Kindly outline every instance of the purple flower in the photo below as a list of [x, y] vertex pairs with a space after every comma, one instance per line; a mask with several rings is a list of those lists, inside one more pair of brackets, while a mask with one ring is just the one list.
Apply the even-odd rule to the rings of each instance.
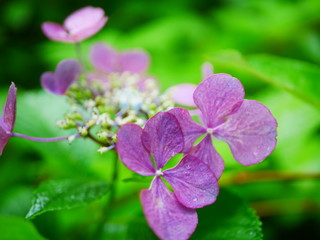
[[91, 50], [91, 61], [94, 67], [99, 70], [106, 73], [120, 73], [125, 72], [136, 73], [140, 73], [146, 70], [149, 66], [150, 61], [149, 56], [145, 51], [141, 50], [131, 50], [122, 52], [118, 52], [113, 48], [102, 43], [98, 43], [93, 46]]
[[50, 22], [46, 22], [42, 24], [42, 31], [49, 39], [62, 42], [75, 43], [79, 42], [90, 37], [95, 34], [104, 26], [108, 19], [104, 15], [104, 10], [100, 8], [96, 8], [89, 6], [87, 6], [76, 11], [67, 17], [64, 22], [62, 26], [56, 23]]
[[81, 67], [80, 63], [75, 60], [71, 59], [67, 59], [62, 61], [58, 64], [54, 73], [50, 72], [46, 72], [42, 74], [41, 79], [41, 83], [43, 88], [52, 93], [58, 95], [62, 95], [66, 93], [66, 92], [69, 88], [71, 84], [77, 80], [81, 72]]
[[[171, 98], [173, 102], [179, 105], [191, 107], [196, 107], [196, 106], [193, 99], [193, 94], [195, 90], [197, 87], [197, 85], [188, 83], [186, 84], [179, 84], [172, 87], [167, 90], [167, 92]], [[208, 62], [205, 62], [202, 66], [201, 68], [202, 72], [202, 76], [203, 80], [212, 75], [213, 75], [213, 69], [212, 65]]]
[[2, 155], [3, 150], [9, 140], [12, 136], [12, 132], [14, 127], [16, 114], [16, 96], [17, 90], [13, 82], [10, 87], [8, 92], [8, 96], [4, 107], [2, 116], [0, 118], [0, 155]]
[[[168, 112], [160, 112], [147, 121], [144, 129], [134, 124], [125, 124], [119, 131], [117, 137], [117, 150], [121, 160], [129, 169], [143, 176], [154, 176], [153, 180], [149, 189], [142, 190], [140, 196], [145, 216], [150, 226], [159, 238], [169, 240], [179, 240], [188, 239], [195, 229], [198, 221], [197, 214], [194, 208], [199, 208], [215, 202], [218, 192], [218, 186], [213, 173], [202, 161], [191, 155], [186, 156], [172, 169], [162, 170], [169, 159], [184, 149], [184, 137], [177, 118]], [[164, 179], [170, 184], [174, 191], [173, 193], [168, 189], [162, 179]], [[150, 154], [153, 156], [154, 164], [150, 157]]]
[[[176, 116], [180, 123], [183, 132], [186, 136], [187, 141], [183, 151], [197, 157], [205, 162], [215, 174], [217, 180], [221, 175], [225, 165], [223, 160], [212, 144], [212, 137], [226, 142], [229, 146], [236, 161], [244, 165], [252, 165], [260, 162], [273, 152], [276, 144], [276, 133], [277, 122], [266, 106], [256, 101], [244, 99], [244, 90], [242, 85], [239, 80], [227, 74], [214, 74], [204, 80], [198, 86], [194, 92], [193, 97], [195, 103], [201, 113], [200, 116], [203, 123], [203, 127], [192, 120], [188, 111], [181, 108], [174, 108], [168, 112]], [[205, 136], [198, 145], [192, 147], [195, 140], [204, 134]]]

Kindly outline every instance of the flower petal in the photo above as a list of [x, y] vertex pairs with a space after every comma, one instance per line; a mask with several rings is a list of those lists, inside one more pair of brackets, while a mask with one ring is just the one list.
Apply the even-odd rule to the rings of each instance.
[[95, 68], [104, 72], [109, 73], [118, 71], [119, 67], [119, 57], [117, 52], [111, 47], [101, 43], [99, 43], [94, 45], [91, 49], [91, 55], [90, 53], [92, 63]]
[[77, 80], [81, 72], [81, 65], [75, 60], [71, 59], [67, 59], [62, 61], [57, 65], [55, 73], [47, 72], [43, 74], [42, 73], [41, 80], [42, 86], [48, 91], [57, 95], [62, 95], [66, 93], [71, 84]]
[[200, 143], [198, 144], [193, 148], [191, 150], [188, 154], [192, 155], [196, 157], [205, 163], [211, 170], [214, 174], [217, 180], [218, 179], [220, 178], [224, 168], [224, 162], [220, 155], [219, 154], [215, 149], [212, 143], [211, 137], [212, 136], [208, 135], [203, 139], [202, 139]]
[[184, 146], [184, 141], [183, 134], [178, 121], [175, 116], [166, 112], [159, 112], [153, 117], [148, 120], [143, 131], [142, 136], [142, 140], [143, 144], [149, 152], [153, 155], [157, 168], [157, 169], [162, 168], [169, 159], [175, 155], [183, 150]]
[[152, 183], [151, 189], [147, 190], [142, 190], [140, 194], [140, 198], [142, 203], [144, 213], [146, 217], [147, 221], [149, 225], [155, 233], [160, 239], [171, 240], [185, 240], [189, 238], [194, 231], [197, 225], [198, 221], [198, 217], [196, 211], [185, 207], [178, 202], [174, 194], [175, 193], [170, 192], [160, 178], [156, 177]]
[[239, 80], [227, 74], [214, 74], [209, 77], [199, 84], [197, 88], [194, 93], [194, 101], [195, 103], [202, 113], [204, 121], [207, 127], [211, 128], [222, 122], [223, 118], [229, 115], [234, 112], [244, 98], [244, 90], [242, 85]]
[[57, 95], [61, 95], [64, 93], [59, 92], [56, 87], [56, 83], [54, 75], [54, 73], [50, 72], [46, 72], [41, 75], [41, 84], [43, 88], [52, 93]]
[[174, 103], [185, 106], [193, 107], [197, 107], [196, 106], [194, 102], [193, 97], [194, 92], [197, 87], [197, 85], [193, 84], [180, 84], [169, 88], [166, 92], [170, 97]]
[[203, 80], [204, 80], [214, 74], [213, 69], [213, 67], [211, 63], [207, 62], [205, 62], [202, 66], [201, 68], [202, 72], [202, 76]]
[[233, 114], [228, 117], [227, 121], [216, 128], [214, 136], [227, 142], [234, 156], [235, 160], [244, 165], [249, 165], [258, 163], [271, 154], [275, 147], [276, 143], [276, 137], [277, 133], [276, 131], [277, 123], [275, 119], [268, 109], [262, 104], [253, 100], [244, 100], [239, 109]]
[[69, 32], [70, 35], [76, 42], [81, 41], [93, 35], [99, 31], [105, 24], [107, 22], [107, 18], [103, 15], [105, 14], [103, 9], [101, 8], [97, 8], [89, 6], [83, 8], [76, 11], [70, 15], [65, 19], [64, 24], [65, 29]]
[[10, 87], [8, 92], [8, 96], [4, 107], [3, 114], [2, 119], [3, 117], [3, 122], [4, 122], [8, 131], [12, 132], [14, 127], [16, 115], [16, 99], [17, 89], [14, 84], [13, 82]]
[[141, 141], [142, 128], [135, 124], [130, 123], [123, 125], [120, 129], [117, 134], [117, 139], [116, 148], [119, 155], [120, 159], [123, 163], [125, 165], [131, 170], [141, 175], [148, 176], [154, 175], [155, 171], [150, 158], [149, 154], [144, 147]]
[[195, 122], [191, 117], [189, 111], [186, 110], [182, 108], [174, 108], [170, 110], [169, 109], [168, 113], [173, 114], [179, 122], [181, 128], [184, 135], [184, 147], [183, 151], [184, 153], [189, 152], [194, 143], [202, 134], [206, 133], [206, 129], [200, 125]]
[[9, 134], [7, 130], [3, 128], [3, 120], [4, 119], [0, 118], [0, 155], [2, 155], [3, 150], [5, 147], [11, 136], [11, 134]]
[[150, 60], [149, 56], [145, 51], [139, 50], [133, 50], [129, 51], [121, 52], [119, 62], [120, 60], [119, 66], [120, 64], [120, 72], [123, 72], [128, 71], [131, 73], [137, 73], [145, 71], [149, 66]]
[[16, 112], [16, 96], [17, 90], [13, 82], [8, 90], [8, 94], [6, 102], [4, 107], [3, 114], [0, 118], [0, 155], [2, 155], [3, 150], [10, 138], [11, 137], [15, 122]]
[[200, 208], [213, 203], [216, 199], [219, 192], [219, 189], [217, 181], [213, 173], [206, 164], [196, 157], [190, 155], [186, 155], [180, 162], [177, 166], [171, 169], [165, 170], [163, 176], [169, 183], [172, 187], [177, 198], [180, 203], [189, 208]]
[[50, 39], [56, 41], [71, 43], [75, 42], [74, 39], [71, 38], [66, 30], [60, 25], [56, 23], [50, 22], [46, 22], [41, 25], [41, 26], [43, 33]]

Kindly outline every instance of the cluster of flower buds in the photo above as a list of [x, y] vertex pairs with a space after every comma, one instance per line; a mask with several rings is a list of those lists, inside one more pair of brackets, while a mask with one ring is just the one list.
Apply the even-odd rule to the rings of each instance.
[[[257, 101], [244, 99], [244, 89], [239, 80], [227, 74], [214, 74], [210, 63], [204, 63], [202, 70], [203, 80], [199, 85], [185, 84], [174, 86], [161, 95], [157, 80], [146, 73], [149, 63], [149, 55], [142, 50], [132, 50], [120, 52], [102, 43], [98, 43], [91, 48], [90, 59], [95, 70], [90, 71], [86, 70], [80, 60], [69, 59], [61, 61], [57, 66], [55, 72], [46, 72], [41, 77], [41, 83], [44, 89], [56, 95], [65, 95], [72, 109], [58, 124], [62, 129], [76, 129], [75, 135], [48, 139], [35, 138], [13, 132], [16, 110], [16, 87], [11, 85], [3, 114], [0, 120], [0, 149], [1, 153], [9, 139], [14, 136], [40, 141], [72, 140], [79, 137], [89, 138], [98, 143], [102, 152], [115, 148], [122, 162], [131, 170], [141, 175], [154, 177], [149, 189], [142, 190], [140, 195], [143, 208], [148, 223], [159, 238], [181, 240], [189, 238], [196, 228], [198, 221], [196, 209], [211, 204], [216, 200], [219, 190], [218, 181], [224, 169], [224, 161], [212, 144], [212, 138], [225, 141], [229, 146], [236, 161], [244, 165], [258, 164], [272, 152], [276, 144], [276, 132], [277, 122], [267, 108]], [[101, 29], [107, 20], [101, 8], [85, 7], [70, 15], [62, 26], [55, 23], [44, 23], [42, 30], [52, 40], [78, 44]], [[173, 169], [165, 169], [166, 163], [179, 152], [185, 155]], [[194, 107], [193, 111], [175, 107], [175, 105]], [[164, 180], [172, 187], [173, 192], [168, 189]], [[192, 115], [200, 121], [195, 122], [191, 116]]]

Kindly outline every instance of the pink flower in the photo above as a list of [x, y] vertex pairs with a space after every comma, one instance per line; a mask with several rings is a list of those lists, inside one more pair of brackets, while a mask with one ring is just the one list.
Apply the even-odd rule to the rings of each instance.
[[[198, 222], [197, 212], [193, 209], [209, 205], [215, 201], [218, 193], [218, 185], [213, 173], [202, 161], [195, 157], [190, 155], [184, 157], [173, 169], [162, 170], [170, 158], [183, 150], [184, 146], [184, 136], [178, 121], [175, 116], [167, 112], [160, 112], [147, 121], [144, 129], [134, 124], [125, 124], [119, 131], [117, 137], [117, 151], [122, 162], [131, 170], [143, 176], [154, 176], [153, 180], [149, 189], [142, 190], [140, 196], [144, 213], [149, 225], [160, 239], [173, 240], [181, 240], [188, 239], [195, 229]], [[174, 191], [173, 193], [168, 189], [163, 181], [163, 178], [170, 184]], [[154, 164], [150, 157], [151, 154], [154, 160]]]
[[71, 59], [67, 59], [62, 61], [57, 65], [55, 72], [46, 72], [41, 75], [41, 83], [43, 88], [52, 93], [58, 95], [64, 95], [71, 85], [73, 83], [77, 80], [81, 72], [81, 67], [80, 63], [75, 60]]
[[[206, 163], [215, 174], [217, 179], [220, 177], [224, 168], [224, 161], [214, 147], [212, 143], [212, 137], [224, 141], [228, 144], [235, 159], [237, 161], [243, 165], [252, 165], [260, 162], [268, 156], [275, 149], [277, 131], [276, 133], [277, 122], [267, 107], [257, 101], [244, 99], [244, 90], [242, 85], [239, 80], [227, 74], [215, 74], [208, 77], [198, 85], [194, 92], [193, 96], [194, 102], [200, 111], [200, 116], [203, 123], [202, 126], [193, 121], [188, 111], [181, 108], [174, 108], [168, 112], [176, 116], [179, 121], [183, 132], [186, 138], [186, 143], [184, 148], [184, 152], [197, 157]], [[205, 134], [205, 136], [198, 145], [192, 147], [194, 141]]]
[[8, 96], [5, 104], [2, 116], [0, 118], [0, 155], [1, 155], [7, 143], [12, 136], [12, 132], [14, 127], [16, 115], [16, 98], [17, 90], [13, 82], [10, 87], [8, 92]]
[[91, 50], [91, 61], [94, 67], [99, 70], [106, 73], [121, 73], [126, 72], [135, 73], [139, 73], [143, 72], [149, 67], [150, 61], [149, 55], [145, 51], [141, 50], [130, 50], [121, 52], [117, 52], [115, 49], [110, 46], [106, 45], [102, 43], [98, 43], [93, 46]]
[[81, 42], [81, 41], [90, 37], [97, 33], [100, 29], [104, 26], [108, 19], [104, 15], [104, 9], [88, 6], [83, 8], [76, 11], [67, 17], [62, 26], [56, 23], [50, 22], [46, 22], [42, 24], [42, 30], [45, 35], [50, 39], [56, 41], [71, 43]]

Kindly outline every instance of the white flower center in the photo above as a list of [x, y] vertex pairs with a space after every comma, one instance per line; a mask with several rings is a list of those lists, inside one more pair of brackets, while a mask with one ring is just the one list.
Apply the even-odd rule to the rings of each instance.
[[213, 128], [207, 128], [207, 133], [209, 134], [213, 134], [214, 130]]
[[163, 173], [161, 169], [157, 169], [155, 173], [155, 175], [159, 177], [159, 176], [163, 176]]

